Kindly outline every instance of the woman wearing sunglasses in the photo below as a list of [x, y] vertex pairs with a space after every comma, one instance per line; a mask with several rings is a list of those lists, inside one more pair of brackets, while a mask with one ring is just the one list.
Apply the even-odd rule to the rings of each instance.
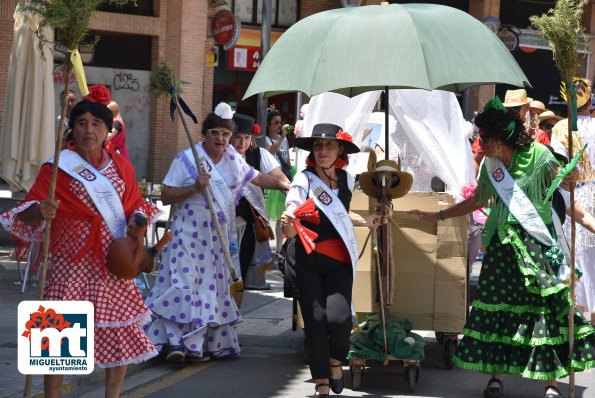
[[[289, 184], [266, 174], [260, 173], [248, 164], [228, 142], [235, 128], [232, 109], [226, 104], [222, 103], [203, 121], [202, 132], [204, 140], [196, 145], [202, 168], [199, 176], [190, 148], [177, 154], [164, 180], [161, 198], [165, 205], [176, 205], [171, 228], [174, 238], [165, 249], [156, 283], [147, 298], [147, 304], [153, 312], [153, 321], [146, 330], [155, 346], [163, 349], [165, 358], [169, 361], [193, 360], [198, 361], [207, 360], [210, 356], [217, 357], [237, 356], [240, 352], [236, 326], [241, 320], [240, 313], [230, 291], [231, 277], [223, 255], [223, 245], [228, 245], [232, 253], [238, 249], [235, 207], [244, 185], [250, 182], [260, 187], [285, 190], [289, 190]], [[226, 236], [222, 243], [216, 233], [205, 193], [206, 188], [210, 188], [221, 228]], [[234, 256], [236, 274], [240, 275], [238, 256]]]

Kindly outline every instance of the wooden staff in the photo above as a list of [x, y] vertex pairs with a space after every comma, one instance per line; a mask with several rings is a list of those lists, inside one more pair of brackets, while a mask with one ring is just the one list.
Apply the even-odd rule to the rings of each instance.
[[[573, 78], [579, 65], [578, 54], [578, 44], [580, 37], [587, 43], [584, 26], [582, 24], [583, 9], [591, 2], [587, 0], [558, 0], [553, 8], [543, 15], [529, 17], [533, 27], [539, 30], [540, 36], [546, 40], [552, 50], [553, 58], [562, 79], [566, 96], [568, 120], [568, 143], [569, 161], [573, 156], [573, 128], [574, 110], [572, 105], [574, 96]], [[575, 398], [575, 373], [572, 365], [575, 340], [574, 333], [575, 329], [574, 320], [576, 302], [574, 285], [576, 280], [575, 271], [575, 238], [576, 234], [575, 219], [574, 192], [575, 184], [571, 183], [570, 188], [571, 232], [570, 255], [570, 305], [568, 317], [569, 337], [569, 398]]]
[[[574, 333], [575, 329], [574, 319], [576, 302], [575, 291], [575, 284], [576, 280], [575, 269], [575, 245], [576, 235], [575, 212], [575, 183], [573, 182], [569, 186], [570, 200], [571, 231], [570, 254], [570, 305], [568, 317], [569, 343], [569, 363], [570, 367], [569, 374], [569, 397], [574, 398], [575, 380], [575, 371], [572, 365], [575, 339]], [[573, 159], [573, 121], [575, 116], [572, 104], [575, 96], [571, 89], [572, 85], [566, 82], [565, 87], [567, 103], [568, 125], [568, 137], [567, 142], [569, 159]]]
[[[64, 77], [65, 85], [64, 92], [65, 94], [62, 99], [62, 106], [57, 137], [55, 142], [54, 161], [52, 166], [52, 170], [49, 190], [48, 199], [53, 200], [55, 196], [59, 160], [62, 147], [62, 142], [64, 131], [64, 125], [63, 121], [66, 115], [70, 78], [72, 67], [70, 62], [66, 59], [64, 67]], [[43, 300], [47, 270], [47, 265], [49, 254], [49, 249], [51, 232], [52, 220], [46, 220], [46, 226], [42, 243], [40, 273], [38, 283], [38, 300]], [[32, 382], [32, 375], [26, 375], [23, 397], [28, 398], [31, 396]]]

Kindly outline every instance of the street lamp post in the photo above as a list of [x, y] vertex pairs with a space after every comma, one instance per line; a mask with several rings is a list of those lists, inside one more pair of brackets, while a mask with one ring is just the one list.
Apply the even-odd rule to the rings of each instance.
[[[271, 30], [271, 22], [272, 0], [263, 0], [262, 5], [261, 43], [261, 49], [260, 60], [262, 61], [270, 48]], [[264, 146], [264, 138], [266, 135], [267, 105], [267, 101], [264, 97], [263, 93], [258, 94], [257, 111], [257, 122], [265, 132], [259, 139], [259, 145]]]

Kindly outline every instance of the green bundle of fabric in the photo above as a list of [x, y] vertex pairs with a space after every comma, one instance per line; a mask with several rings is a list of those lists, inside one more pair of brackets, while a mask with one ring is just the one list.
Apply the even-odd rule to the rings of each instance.
[[[387, 347], [388, 354], [400, 359], [416, 360], [420, 361], [424, 359], [424, 341], [422, 337], [417, 334], [411, 332], [412, 324], [409, 320], [388, 317], [386, 321]], [[381, 361], [387, 358], [384, 348], [384, 337], [381, 320], [376, 314], [369, 314], [364, 322], [360, 324], [361, 332], [352, 332], [350, 349], [347, 359], [371, 359]]]

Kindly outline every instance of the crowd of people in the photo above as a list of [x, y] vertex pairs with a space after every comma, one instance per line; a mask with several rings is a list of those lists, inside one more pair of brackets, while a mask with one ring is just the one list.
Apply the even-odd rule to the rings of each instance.
[[[46, 300], [89, 300], [95, 305], [95, 362], [106, 369], [106, 397], [119, 397], [127, 366], [161, 354], [165, 360], [197, 362], [241, 356], [238, 328], [242, 321], [242, 281], [247, 282], [251, 269], [265, 269], [275, 261], [285, 237], [293, 240], [296, 260], [289, 275], [302, 313], [309, 365], [317, 397], [340, 394], [344, 387], [342, 366], [348, 354], [353, 321], [352, 298], [353, 277], [359, 254], [354, 240], [354, 225], [376, 228], [380, 219], [374, 213], [364, 217], [349, 211], [355, 177], [345, 171], [350, 155], [361, 150], [338, 124], [315, 123], [310, 136], [296, 136], [291, 145], [309, 152], [304, 170], [291, 167], [289, 129], [278, 110], [269, 110], [265, 133], [251, 116], [236, 113], [228, 104], [221, 103], [202, 121], [199, 143], [176, 154], [164, 179], [161, 194], [163, 205], [172, 205], [171, 239], [156, 267], [156, 283], [144, 298], [132, 279], [119, 278], [107, 270], [106, 258], [111, 243], [129, 233], [141, 217], [151, 224], [161, 212], [141, 196], [126, 145], [125, 124], [106, 87], [97, 86], [79, 103], [74, 92], [63, 93], [67, 100], [66, 137], [60, 159], [55, 198], [49, 200], [52, 160], [45, 164], [22, 204], [0, 216], [0, 224], [25, 243], [41, 242], [48, 220], [54, 224], [50, 238], [50, 265], [45, 290]], [[545, 397], [561, 396], [555, 379], [568, 375], [571, 366], [579, 371], [595, 367], [595, 271], [589, 261], [595, 250], [595, 167], [595, 143], [587, 148], [577, 170], [567, 174], [552, 196], [547, 194], [557, 174], [568, 162], [568, 120], [547, 109], [543, 102], [529, 98], [525, 90], [508, 90], [503, 102], [495, 96], [474, 119], [477, 134], [470, 143], [477, 176], [476, 190], [460, 203], [440, 212], [411, 211], [421, 219], [432, 223], [486, 209], [481, 233], [469, 238], [482, 240], [483, 260], [476, 293], [453, 361], [460, 367], [491, 375], [483, 397], [496, 398], [504, 395], [504, 373], [545, 381]], [[576, 183], [577, 263], [581, 275], [577, 285], [574, 346], [570, 363], [568, 317], [570, 309], [566, 215], [570, 213], [568, 188]], [[578, 100], [578, 121], [572, 151], [574, 155], [595, 138], [595, 122], [591, 117], [591, 82], [577, 78], [574, 85]], [[63, 376], [45, 375], [46, 397], [58, 397]], [[257, 146], [256, 137], [264, 135], [264, 147]], [[83, 166], [92, 178], [76, 171]], [[276, 238], [274, 254], [268, 245]], [[274, 233], [270, 222], [277, 221]]]

